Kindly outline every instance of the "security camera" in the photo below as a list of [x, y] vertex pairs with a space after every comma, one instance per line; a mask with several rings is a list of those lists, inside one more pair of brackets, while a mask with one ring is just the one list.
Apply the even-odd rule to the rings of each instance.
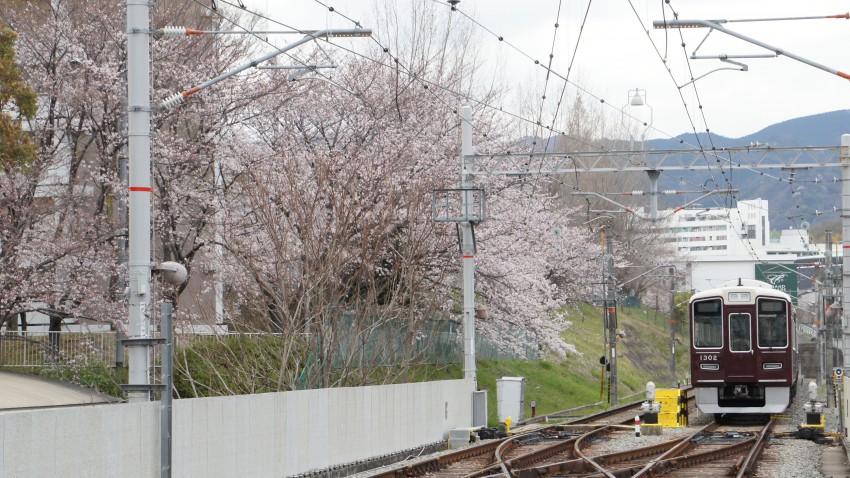
[[176, 262], [168, 261], [158, 264], [153, 270], [161, 274], [165, 281], [173, 285], [181, 285], [186, 281], [188, 274], [187, 270], [183, 265]]

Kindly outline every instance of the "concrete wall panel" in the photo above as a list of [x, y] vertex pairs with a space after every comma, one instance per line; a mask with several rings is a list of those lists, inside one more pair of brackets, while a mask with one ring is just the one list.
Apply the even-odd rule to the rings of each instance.
[[39, 441], [35, 439], [33, 435], [38, 432], [32, 426], [34, 418], [32, 413], [10, 413], [2, 416], [4, 432], [3, 453], [3, 468], [0, 474], [3, 478], [19, 476], [26, 476], [29, 471], [29, 463], [31, 456], [32, 445], [40, 446]]
[[286, 462], [290, 459], [285, 444], [287, 443], [286, 436], [286, 430], [291, 423], [288, 416], [288, 411], [287, 404], [292, 398], [291, 394], [278, 393], [273, 395], [274, 414], [273, 443], [272, 448], [274, 452], [272, 456], [272, 465], [274, 470], [284, 470], [288, 467]]
[[[177, 478], [246, 476], [259, 477], [289, 476], [387, 454], [443, 440], [451, 428], [470, 426], [471, 420], [471, 384], [463, 379], [439, 382], [314, 390], [227, 397], [175, 400], [173, 410], [173, 476]], [[0, 412], [0, 478], [35, 476], [64, 476], [154, 478], [160, 475], [160, 402], [121, 404], [39, 410]], [[45, 450], [34, 460], [31, 450]]]
[[281, 435], [282, 439], [282, 454], [285, 458], [282, 473], [285, 476], [290, 476], [298, 473], [298, 451], [297, 447], [286, 446], [287, 443], [297, 443], [299, 436], [299, 422], [297, 397], [290, 393], [288, 394], [281, 394], [281, 398], [285, 398], [284, 402], [283, 413], [286, 418], [285, 425]]
[[271, 478], [275, 476], [274, 469], [274, 448], [276, 444], [274, 438], [274, 429], [277, 424], [275, 420], [275, 394], [260, 394], [252, 397], [250, 412], [251, 445], [248, 476], [263, 478]]

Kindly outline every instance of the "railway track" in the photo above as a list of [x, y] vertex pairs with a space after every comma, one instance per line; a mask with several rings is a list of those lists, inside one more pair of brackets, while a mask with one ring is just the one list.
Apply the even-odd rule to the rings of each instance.
[[461, 477], [466, 478], [500, 476], [504, 477], [533, 478], [548, 476], [589, 478], [594, 477], [612, 478], [661, 476], [707, 478], [717, 476], [749, 476], [763, 449], [768, 436], [774, 425], [773, 419], [765, 424], [709, 424], [686, 436], [614, 453], [606, 452], [606, 444], [628, 436], [634, 436], [634, 429], [630, 425], [641, 403], [636, 402], [561, 424], [542, 426], [539, 429], [469, 447], [408, 465], [398, 467], [371, 476], [385, 478], [425, 476], [430, 477]]
[[641, 402], [634, 402], [562, 424], [545, 425], [536, 430], [465, 448], [415, 463], [398, 467], [373, 475], [372, 478], [411, 477], [421, 476], [436, 477], [469, 477], [497, 475], [511, 476], [511, 469], [523, 469], [536, 463], [561, 461], [575, 457], [573, 449], [575, 441], [589, 431], [601, 428], [608, 428], [615, 424], [624, 424], [632, 422], [639, 409]]
[[576, 440], [575, 451], [577, 458], [558, 463], [518, 470], [514, 469], [511, 475], [521, 478], [532, 478], [546, 476], [596, 478], [614, 478], [662, 476], [703, 478], [725, 476], [749, 476], [775, 423], [772, 419], [766, 425], [724, 426], [712, 423], [681, 439], [609, 454], [595, 454], [594, 446], [582, 443], [598, 434], [608, 432], [604, 427], [592, 431]]

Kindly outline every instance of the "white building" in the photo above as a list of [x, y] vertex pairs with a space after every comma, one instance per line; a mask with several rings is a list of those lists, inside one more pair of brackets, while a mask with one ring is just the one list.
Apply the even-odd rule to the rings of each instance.
[[760, 272], [763, 276], [770, 265], [778, 265], [797, 276], [795, 263], [806, 257], [814, 259], [823, 257], [823, 247], [811, 244], [807, 229], [784, 229], [778, 239], [770, 239], [770, 229], [768, 200], [759, 199], [738, 201], [737, 207], [693, 209], [677, 211], [667, 210], [662, 213], [665, 240], [675, 247], [677, 262], [685, 267], [690, 283], [686, 286], [693, 290], [702, 290], [715, 287], [722, 283], [739, 279], [755, 279], [766, 280], [768, 277], [756, 277]]
[[753, 249], [764, 249], [769, 242], [770, 226], [768, 216], [768, 201], [759, 199], [738, 202], [737, 208], [720, 208], [686, 209], [675, 213], [671, 210], [665, 211], [662, 216], [668, 218], [664, 224], [668, 241], [675, 243], [677, 254], [693, 257], [724, 256], [746, 254]]

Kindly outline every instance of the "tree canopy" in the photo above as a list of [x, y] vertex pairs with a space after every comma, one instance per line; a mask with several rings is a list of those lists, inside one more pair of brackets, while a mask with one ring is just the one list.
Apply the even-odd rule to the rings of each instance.
[[[487, 105], [505, 99], [497, 84], [481, 88], [472, 80], [478, 66], [470, 33], [452, 25], [429, 2], [410, 2], [419, 23], [398, 30], [389, 10], [381, 27], [394, 48], [376, 46], [359, 54], [326, 46], [303, 47], [298, 61], [331, 60], [338, 66], [332, 76], [308, 76], [298, 81], [284, 81], [279, 71], [255, 69], [218, 84], [175, 109], [153, 113], [154, 261], [176, 260], [190, 271], [190, 285], [179, 291], [178, 324], [210, 322], [223, 315], [232, 331], [274, 333], [282, 338], [274, 350], [278, 389], [372, 383], [378, 375], [389, 380], [386, 365], [417, 362], [437, 339], [454, 342], [462, 304], [461, 259], [454, 225], [432, 221], [431, 191], [457, 187], [460, 149], [458, 107], [474, 98], [474, 143], [483, 151], [529, 151], [511, 120]], [[121, 175], [127, 161], [125, 123], [126, 39], [120, 0], [95, 0], [57, 3], [48, 12], [26, 9], [10, 13], [21, 39], [14, 50], [14, 34], [1, 31], [2, 119], [18, 127], [14, 142], [31, 153], [2, 156], [4, 164], [1, 202], [3, 252], [0, 256], [0, 318], [41, 307], [113, 323], [118, 329], [127, 325], [124, 299], [126, 226], [121, 207], [128, 194]], [[488, 195], [490, 218], [477, 226], [476, 302], [487, 306], [488, 319], [478, 321], [477, 330], [502, 349], [518, 351], [529, 345], [559, 355], [573, 353], [562, 308], [591, 298], [592, 285], [599, 281], [599, 245], [581, 210], [569, 205], [569, 191], [532, 176], [521, 179], [492, 176], [480, 180]], [[176, 89], [216, 77], [268, 47], [263, 39], [236, 36], [224, 39], [157, 37], [152, 41], [153, 103], [172, 95]], [[233, 8], [220, 18], [200, 15], [195, 7], [164, 1], [152, 22], [158, 26], [182, 18], [222, 24], [251, 21]], [[597, 119], [578, 103], [570, 125], [590, 137]], [[24, 134], [15, 115], [29, 119], [29, 132]], [[23, 67], [13, 65], [16, 51]]]

